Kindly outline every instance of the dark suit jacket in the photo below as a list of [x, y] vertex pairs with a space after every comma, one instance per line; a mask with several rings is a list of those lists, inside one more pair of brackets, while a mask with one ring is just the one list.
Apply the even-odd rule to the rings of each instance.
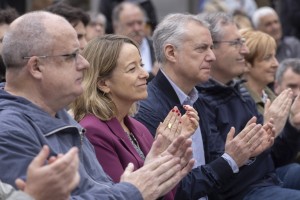
[[[198, 99], [193, 106], [197, 111], [200, 118], [199, 122], [201, 129], [205, 152], [205, 159], [208, 164], [194, 169], [182, 180], [177, 189], [176, 199], [180, 200], [191, 199], [195, 200], [211, 193], [220, 188], [227, 183], [234, 174], [227, 161], [220, 157], [212, 161], [210, 158], [208, 148], [207, 138], [210, 132], [209, 125], [206, 116], [203, 103], [201, 98]], [[148, 86], [148, 99], [141, 101], [139, 111], [135, 118], [140, 121], [149, 129], [152, 134], [154, 134], [160, 122], [164, 120], [168, 113], [174, 106], [178, 107], [182, 114], [185, 112], [176, 93], [167, 79], [160, 70]]]

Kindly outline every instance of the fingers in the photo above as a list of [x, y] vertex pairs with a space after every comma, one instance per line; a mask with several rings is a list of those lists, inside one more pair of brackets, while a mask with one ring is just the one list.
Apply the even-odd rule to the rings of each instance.
[[159, 134], [162, 134], [165, 129], [165, 124], [164, 124], [161, 122], [160, 121], [158, 128], [156, 130], [155, 138], [153, 139], [156, 139]]
[[180, 112], [176, 106], [168, 113], [168, 114], [163, 123], [165, 125], [163, 126], [166, 131], [166, 129], [170, 129], [175, 125], [177, 124], [175, 123], [179, 123], [179, 118], [177, 118], [181, 115]]
[[163, 154], [163, 156], [165, 152], [166, 153], [173, 155], [177, 155], [176, 154], [178, 150], [182, 150], [182, 148], [185, 148], [181, 146], [186, 139], [182, 136], [180, 136], [178, 137], [171, 143], [167, 149]]
[[183, 105], [183, 107], [186, 111], [186, 113], [189, 117], [190, 118], [194, 118], [199, 121], [199, 118], [198, 113], [192, 106], [188, 105]]
[[72, 182], [70, 183], [69, 187], [69, 191], [73, 191], [78, 185], [80, 181], [80, 175], [78, 171], [77, 171], [74, 177]]
[[227, 133], [226, 144], [233, 140], [233, 138], [235, 133], [235, 129], [236, 128], [232, 127], [231, 128], [228, 134]]
[[251, 134], [247, 134], [257, 125], [254, 123], [250, 123], [252, 124], [249, 124], [236, 136], [237, 138], [246, 140], [246, 142], [250, 140], [251, 136], [252, 138]]
[[248, 144], [247, 145], [251, 152], [255, 150], [263, 141], [265, 139], [264, 136], [264, 132], [265, 130], [263, 129], [261, 125], [256, 125], [254, 129], [252, 130], [254, 134], [253, 133], [253, 137], [251, 137], [248, 141], [244, 141]]
[[247, 123], [245, 127], [253, 123], [256, 123], [257, 119], [254, 115]]
[[187, 175], [192, 169], [195, 163], [195, 160], [193, 159], [191, 159], [187, 164], [181, 171], [181, 175], [180, 179], [181, 179]]
[[134, 169], [134, 165], [131, 163], [129, 163], [125, 169], [120, 179], [120, 182], [124, 181], [124, 177], [125, 178], [130, 175], [133, 171]]
[[71, 164], [75, 165], [79, 163], [78, 158], [78, 148], [76, 147], [72, 147], [66, 154], [59, 158], [53, 163], [50, 165], [49, 166], [58, 173], [63, 173], [69, 168]]
[[26, 186], [26, 183], [24, 182], [25, 181], [19, 178], [17, 179], [16, 179], [15, 183], [18, 189], [22, 191], [24, 191]]
[[[181, 167], [184, 168], [189, 162], [192, 158], [193, 154], [192, 149], [191, 147], [188, 147], [184, 153], [184, 155], [182, 155], [180, 162]], [[186, 144], [189, 146], [192, 144]]]
[[50, 151], [48, 146], [44, 145], [39, 153], [32, 161], [29, 166], [29, 168], [36, 168], [44, 165], [46, 161], [48, 156], [49, 156]]

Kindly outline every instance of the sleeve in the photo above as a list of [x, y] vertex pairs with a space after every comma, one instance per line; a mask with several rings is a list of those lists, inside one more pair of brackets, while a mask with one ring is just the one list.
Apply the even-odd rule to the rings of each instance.
[[233, 175], [233, 172], [231, 168], [228, 164], [224, 159], [220, 157], [206, 165], [200, 166], [192, 170], [180, 183], [177, 189], [175, 196], [175, 200], [183, 200], [181, 199], [190, 200], [195, 200], [208, 195], [211, 193], [220, 189], [227, 183]]
[[27, 194], [21, 191], [18, 191], [16, 190], [11, 186], [0, 181], [0, 199], [9, 200], [32, 200], [34, 199]]
[[39, 152], [42, 146], [34, 137], [30, 137], [30, 134], [26, 134], [20, 130], [13, 130], [8, 132], [0, 132], [0, 164], [1, 162], [0, 169], [1, 173], [0, 174], [0, 178], [2, 181], [15, 187], [15, 180], [18, 178], [26, 179], [26, 174], [28, 166], [33, 159]]
[[271, 149], [273, 161], [274, 161], [275, 167], [279, 167], [284, 165], [290, 163], [292, 159], [294, 159], [299, 149], [300, 145], [300, 131], [291, 126], [291, 125], [288, 120], [283, 130], [280, 134], [275, 140], [274, 144]]
[[86, 135], [88, 139], [93, 146], [96, 154], [97, 159], [106, 173], [113, 179], [113, 181], [117, 183], [120, 182], [120, 178], [124, 171], [126, 167], [125, 165], [124, 167], [120, 161], [121, 157], [120, 159], [118, 152], [115, 148], [115, 145], [113, 140], [110, 136], [106, 135], [109, 133], [104, 132], [99, 128], [92, 126], [87, 125], [89, 126], [85, 126], [86, 131]]

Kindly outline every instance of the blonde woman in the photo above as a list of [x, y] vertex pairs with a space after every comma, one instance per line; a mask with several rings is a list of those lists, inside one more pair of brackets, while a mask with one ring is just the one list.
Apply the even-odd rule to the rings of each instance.
[[[142, 60], [136, 43], [127, 37], [114, 35], [106, 35], [106, 36], [92, 40], [84, 50], [82, 55], [90, 62], [90, 69], [85, 73], [83, 82], [84, 92], [82, 96], [76, 100], [71, 107], [74, 113], [75, 118], [86, 130], [86, 135], [95, 148], [97, 158], [106, 173], [110, 175], [115, 182], [119, 182], [120, 177], [127, 165], [131, 162], [137, 169], [143, 166], [144, 162], [147, 162], [147, 154], [150, 150], [153, 141], [153, 137], [146, 127], [136, 120], [131, 117], [136, 111], [136, 101], [147, 98], [147, 82], [148, 74], [142, 67]], [[189, 137], [197, 128], [199, 119], [196, 111], [190, 106], [185, 106], [187, 113], [182, 116], [176, 106], [172, 109], [164, 121], [158, 129], [159, 133], [166, 137], [171, 141], [179, 134], [183, 134]], [[172, 199], [174, 194], [170, 193], [164, 199]], [[169, 143], [163, 144], [166, 148]]]

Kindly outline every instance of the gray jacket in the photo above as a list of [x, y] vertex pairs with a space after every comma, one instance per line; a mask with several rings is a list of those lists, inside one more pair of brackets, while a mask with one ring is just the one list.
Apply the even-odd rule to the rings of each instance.
[[84, 131], [77, 122], [72, 119], [64, 110], [59, 111], [55, 118], [51, 116], [31, 102], [24, 98], [11, 95], [2, 89], [0, 89], [0, 172], [0, 179], [4, 182], [14, 186], [14, 182], [16, 178], [20, 177], [25, 179], [27, 167], [32, 160], [39, 152], [43, 145], [47, 145], [50, 147], [51, 155], [56, 155], [59, 153], [65, 153], [73, 146], [77, 146], [79, 149], [80, 164], [79, 171], [81, 179], [79, 185], [71, 194], [71, 199], [79, 199], [90, 200], [99, 199], [103, 200], [108, 199], [125, 199], [138, 200], [143, 199], [138, 189], [129, 183], [122, 183], [114, 184], [108, 176], [107, 176], [98, 162], [92, 147], [84, 135]]
[[11, 186], [0, 181], [0, 200], [34, 200], [30, 196], [25, 193], [21, 191], [17, 191]]

